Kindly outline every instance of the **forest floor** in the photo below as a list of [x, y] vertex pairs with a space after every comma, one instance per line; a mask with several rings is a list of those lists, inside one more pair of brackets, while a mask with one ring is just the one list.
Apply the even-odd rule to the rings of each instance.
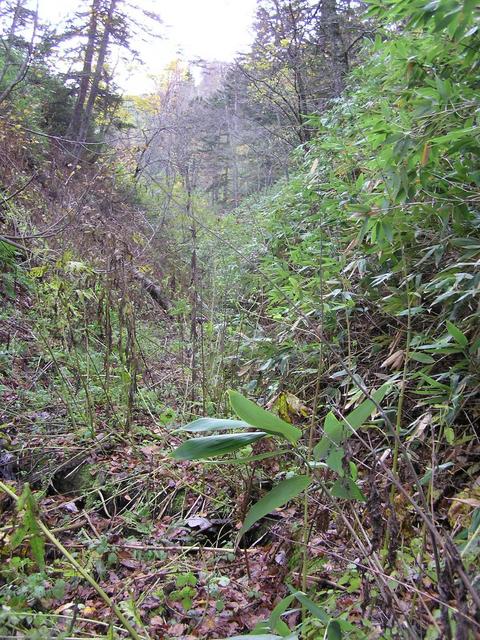
[[[236, 534], [253, 493], [260, 491], [238, 470], [232, 475], [229, 468], [174, 460], [167, 454], [180, 440], [172, 431], [181, 424], [182, 403], [177, 391], [185, 371], [177, 355], [160, 353], [157, 361], [148, 361], [148, 383], [162, 398], [164, 409], [155, 415], [148, 405], [135, 409], [129, 434], [111, 430], [113, 407], [94, 405], [96, 430], [93, 438], [72, 427], [62, 390], [57, 387], [58, 398], [52, 397], [52, 360], [44, 364], [45, 354], [31, 319], [35, 301], [20, 287], [0, 321], [1, 338], [11, 356], [1, 381], [1, 471], [4, 480], [23, 482], [28, 481], [38, 499], [38, 510], [46, 526], [92, 575], [138, 629], [147, 631], [151, 638], [219, 638], [247, 632], [266, 619], [280, 599], [288, 593], [287, 582], [298, 588], [299, 534], [302, 524], [301, 508], [291, 505], [279, 510], [252, 530], [241, 548], [235, 548]], [[46, 569], [35, 573], [27, 544], [9, 551], [1, 580], [10, 580], [20, 606], [50, 616], [56, 622], [47, 633], [65, 633], [67, 637], [103, 637], [112, 628], [122, 636], [121, 625], [92, 586], [88, 585], [49, 541], [45, 551]], [[341, 592], [336, 606], [351, 606], [357, 586], [344, 585], [349, 553], [339, 554], [338, 532], [320, 512], [311, 540], [311, 574], [308, 587], [317, 585], [324, 595]], [[0, 537], [5, 542], [20, 524], [11, 499], [0, 493]], [[277, 459], [268, 470], [272, 478], [281, 470]], [[298, 608], [287, 619], [291, 624], [299, 620]], [[18, 622], [30, 623], [19, 606]], [[11, 637], [17, 637], [13, 624]]]

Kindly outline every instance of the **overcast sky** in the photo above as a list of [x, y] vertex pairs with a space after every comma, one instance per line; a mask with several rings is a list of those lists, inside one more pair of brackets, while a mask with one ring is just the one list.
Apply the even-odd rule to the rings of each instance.
[[[147, 43], [137, 42], [133, 45], [138, 48], [145, 63], [142, 68], [127, 69], [123, 64], [119, 70], [122, 81], [123, 89], [132, 93], [142, 93], [154, 87], [148, 79], [149, 74], [159, 73], [171, 60], [181, 57], [187, 60], [198, 58], [213, 60], [231, 61], [238, 51], [245, 51], [252, 42], [253, 36], [251, 29], [257, 0], [137, 0], [137, 4], [145, 9], [154, 10], [160, 15], [164, 24], [159, 29], [163, 35], [162, 39]], [[39, 0], [40, 13], [43, 18], [58, 24], [68, 15], [78, 9], [78, 0]]]

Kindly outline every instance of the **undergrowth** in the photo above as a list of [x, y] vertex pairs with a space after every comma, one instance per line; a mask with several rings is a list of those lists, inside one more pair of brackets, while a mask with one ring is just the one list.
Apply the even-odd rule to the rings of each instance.
[[[315, 137], [295, 153], [295, 173], [264, 194], [253, 196], [227, 216], [209, 212], [206, 195], [174, 184], [174, 201], [135, 182], [121, 160], [99, 156], [72, 170], [56, 141], [28, 133], [27, 118], [46, 132], [68, 121], [62, 112], [56, 125], [46, 114], [62, 90], [53, 75], [44, 102], [37, 100], [38, 89], [12, 104], [13, 121], [0, 121], [3, 177], [26, 190], [2, 205], [0, 246], [1, 504], [0, 631], [1, 637], [212, 638], [250, 632], [261, 638], [476, 638], [480, 627], [478, 557], [480, 536], [479, 423], [480, 169], [478, 11], [474, 3], [443, 1], [427, 4], [408, 1], [372, 4], [371, 16], [383, 16], [387, 4], [387, 26], [364, 48], [363, 63], [349, 74], [347, 90], [324, 114], [308, 117]], [[170, 306], [151, 293], [153, 284], [174, 298]], [[159, 233], [150, 226], [166, 210]], [[33, 166], [35, 180], [25, 189]]]

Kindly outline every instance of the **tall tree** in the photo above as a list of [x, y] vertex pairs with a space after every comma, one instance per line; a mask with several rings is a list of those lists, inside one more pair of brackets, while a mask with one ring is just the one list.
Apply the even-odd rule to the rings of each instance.
[[138, 53], [131, 47], [132, 38], [137, 35], [142, 16], [148, 20], [144, 30], [148, 35], [156, 35], [148, 23], [160, 22], [160, 18], [155, 14], [123, 0], [90, 0], [86, 11], [77, 13], [75, 20], [71, 22], [69, 36], [83, 39], [81, 52], [79, 57], [81, 69], [75, 76], [77, 87], [74, 107], [68, 130], [69, 136], [75, 141], [74, 152], [77, 159], [81, 156], [84, 143], [88, 140], [89, 132], [94, 121], [95, 111], [101, 102], [106, 108], [107, 113], [113, 97], [114, 104], [119, 104], [110, 88], [111, 80], [108, 70], [109, 55], [114, 44], [117, 49], [128, 51], [130, 57], [138, 57]]
[[[38, 1], [33, 9], [28, 7], [27, 0], [16, 0], [12, 2], [6, 2], [4, 6], [0, 8], [0, 26], [5, 25], [4, 29], [0, 31], [0, 40], [2, 47], [0, 60], [3, 64], [0, 73], [0, 104], [5, 101], [15, 88], [25, 77], [29, 66], [33, 58], [38, 27]], [[23, 33], [30, 31], [30, 37], [25, 41]]]

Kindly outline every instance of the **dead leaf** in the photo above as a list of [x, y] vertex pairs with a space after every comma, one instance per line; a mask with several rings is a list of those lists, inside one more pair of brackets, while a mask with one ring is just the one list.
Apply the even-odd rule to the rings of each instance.
[[404, 359], [404, 354], [403, 350], [398, 350], [391, 354], [381, 365], [381, 368], [385, 368], [389, 367], [394, 370], [394, 369], [398, 369], [402, 366]]

